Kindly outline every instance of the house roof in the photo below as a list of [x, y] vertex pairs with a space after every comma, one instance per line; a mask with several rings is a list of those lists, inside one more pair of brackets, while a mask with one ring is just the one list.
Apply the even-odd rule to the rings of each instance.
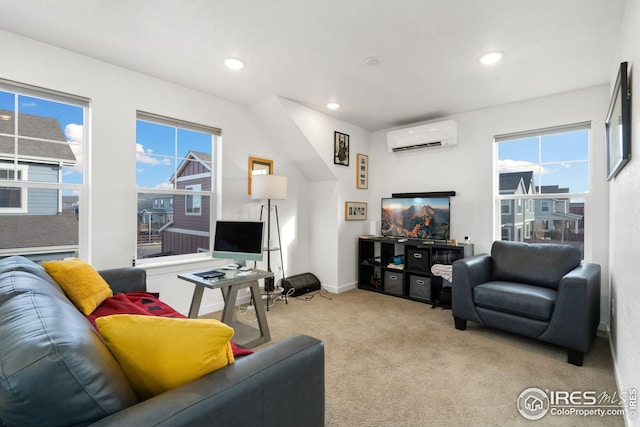
[[73, 209], [64, 209], [61, 215], [0, 215], [0, 229], [2, 229], [2, 239], [0, 239], [0, 249], [29, 248], [51, 246], [77, 246], [79, 241], [78, 238], [78, 220]]
[[[73, 165], [77, 160], [70, 147], [58, 121], [52, 118], [22, 113], [18, 113], [19, 136], [18, 147], [19, 160], [43, 163], [57, 163], [61, 162], [65, 165]], [[15, 135], [15, 112], [0, 109], [0, 134]], [[14, 136], [0, 135], [0, 158], [14, 159]], [[60, 143], [50, 142], [59, 141]]]
[[533, 179], [533, 171], [525, 171], [523, 172], [514, 172], [500, 173], [499, 178], [499, 190], [501, 194], [515, 194], [521, 182], [524, 187], [525, 194], [529, 194], [530, 189]]
[[194, 160], [198, 161], [207, 169], [211, 172], [212, 166], [212, 157], [211, 153], [208, 153], [192, 150], [187, 153], [184, 159], [170, 179], [169, 182], [174, 182], [176, 176], [180, 176], [183, 169], [187, 166], [189, 161]]

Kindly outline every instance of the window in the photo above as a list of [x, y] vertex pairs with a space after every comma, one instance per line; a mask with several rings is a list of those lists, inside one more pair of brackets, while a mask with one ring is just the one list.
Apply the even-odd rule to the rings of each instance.
[[0, 227], [3, 237], [0, 241], [0, 257], [17, 254], [26, 256], [38, 261], [79, 255], [81, 249], [80, 230], [85, 221], [80, 214], [81, 198], [86, 197], [84, 161], [84, 154], [88, 145], [87, 122], [89, 103], [87, 99], [0, 79]]
[[[185, 213], [187, 215], [201, 215], [201, 195], [186, 195], [185, 198], [185, 208], [186, 206]], [[201, 184], [186, 186], [185, 189], [189, 191], [200, 192], [202, 188]]]
[[[27, 189], [13, 187], [0, 187], [0, 214], [13, 213], [27, 213]], [[28, 176], [28, 168], [24, 165], [15, 165], [10, 168], [2, 163], [0, 163], [0, 181], [20, 181], [27, 180]]]
[[[530, 242], [564, 243], [577, 246], [584, 252], [584, 238], [585, 206], [588, 200], [589, 180], [588, 176], [589, 162], [590, 122], [570, 125], [514, 134], [497, 136], [497, 170], [499, 186], [497, 193], [501, 208], [501, 238]], [[516, 224], [506, 222], [504, 206], [516, 200], [518, 218]]]
[[154, 258], [211, 252], [210, 235], [216, 173], [212, 154], [220, 133], [219, 129], [138, 111], [136, 129], [138, 211], [137, 216], [137, 259]]

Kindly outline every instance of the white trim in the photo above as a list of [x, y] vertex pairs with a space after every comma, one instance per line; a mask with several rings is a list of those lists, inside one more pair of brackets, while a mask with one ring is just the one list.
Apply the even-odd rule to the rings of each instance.
[[178, 177], [176, 181], [178, 182], [187, 181], [204, 178], [208, 178], [212, 176], [211, 172], [207, 172], [209, 173], [203, 173], [191, 175], [182, 176]]
[[182, 234], [195, 235], [195, 236], [208, 237], [210, 236], [210, 232], [201, 231], [178, 228], [169, 227], [164, 230], [164, 231], [169, 232], [173, 232]]

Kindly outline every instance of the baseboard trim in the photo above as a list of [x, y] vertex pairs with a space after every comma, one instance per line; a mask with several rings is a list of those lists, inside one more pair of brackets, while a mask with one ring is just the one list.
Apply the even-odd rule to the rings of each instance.
[[333, 285], [321, 284], [322, 289], [327, 290], [328, 292], [337, 294], [349, 291], [357, 288], [357, 282], [354, 282], [349, 284], [338, 286]]

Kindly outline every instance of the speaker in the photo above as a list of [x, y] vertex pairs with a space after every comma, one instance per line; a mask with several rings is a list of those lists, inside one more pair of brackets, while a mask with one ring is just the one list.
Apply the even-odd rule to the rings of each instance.
[[[304, 273], [285, 278], [281, 282], [284, 289], [284, 293], [290, 296], [297, 296], [321, 289], [321, 285], [319, 280], [313, 273]], [[294, 289], [290, 295], [289, 293], [291, 289]]]

